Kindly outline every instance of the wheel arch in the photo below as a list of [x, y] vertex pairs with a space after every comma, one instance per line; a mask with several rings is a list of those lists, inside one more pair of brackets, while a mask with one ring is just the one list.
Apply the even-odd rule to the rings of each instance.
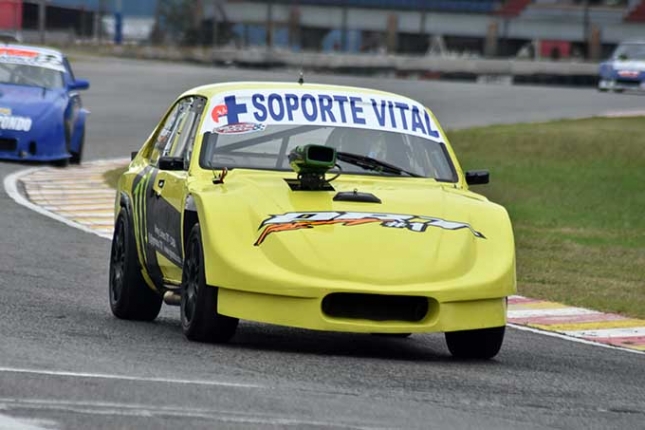
[[188, 195], [184, 207], [184, 212], [182, 224], [182, 246], [183, 254], [185, 257], [186, 248], [186, 244], [192, 229], [199, 222], [199, 218], [197, 206], [194, 199], [192, 195]]

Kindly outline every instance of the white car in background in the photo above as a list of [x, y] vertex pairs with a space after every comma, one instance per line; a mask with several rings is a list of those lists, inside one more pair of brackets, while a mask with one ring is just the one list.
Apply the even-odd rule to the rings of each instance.
[[623, 41], [615, 50], [610, 59], [600, 64], [598, 89], [601, 91], [608, 91], [621, 92], [627, 90], [645, 90], [645, 40]]

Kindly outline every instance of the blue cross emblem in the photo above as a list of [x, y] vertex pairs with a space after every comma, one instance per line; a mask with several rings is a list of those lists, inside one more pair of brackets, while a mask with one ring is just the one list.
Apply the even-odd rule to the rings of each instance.
[[247, 107], [245, 103], [237, 104], [235, 96], [228, 96], [223, 99], [227, 109], [226, 117], [227, 117], [228, 124], [235, 124], [239, 123], [239, 115], [247, 112]]

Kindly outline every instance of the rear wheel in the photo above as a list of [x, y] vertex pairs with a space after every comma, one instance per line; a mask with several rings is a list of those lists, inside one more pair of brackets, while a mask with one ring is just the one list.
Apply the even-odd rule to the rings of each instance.
[[115, 226], [111, 251], [109, 277], [109, 292], [110, 306], [113, 313], [117, 318], [129, 320], [152, 321], [158, 316], [162, 303], [161, 296], [148, 287], [141, 273], [138, 259], [134, 234], [128, 213], [125, 208], [121, 208]]
[[482, 360], [491, 358], [498, 354], [503, 342], [505, 331], [505, 326], [474, 330], [451, 332], [446, 332], [445, 337], [448, 348], [455, 358], [466, 359], [478, 359]]
[[180, 310], [181, 314], [181, 322], [184, 335], [190, 340], [203, 342], [224, 343], [230, 340], [234, 335], [238, 325], [239, 319], [221, 315], [217, 311], [218, 288], [206, 285], [202, 242], [200, 225], [196, 224], [192, 229], [187, 243], [182, 276], [182, 289]]

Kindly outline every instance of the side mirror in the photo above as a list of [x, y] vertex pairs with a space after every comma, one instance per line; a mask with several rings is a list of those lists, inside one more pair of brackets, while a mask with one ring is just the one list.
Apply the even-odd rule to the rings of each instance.
[[475, 185], [488, 184], [490, 180], [490, 174], [488, 170], [474, 170], [472, 171], [468, 171], [465, 173], [466, 179], [466, 183], [469, 185]]
[[158, 163], [158, 168], [161, 170], [176, 171], [180, 171], [184, 169], [184, 161], [182, 157], [175, 157], [165, 156], [159, 158]]
[[77, 79], [69, 85], [69, 90], [85, 90], [89, 89], [90, 85], [89, 81], [84, 79]]

